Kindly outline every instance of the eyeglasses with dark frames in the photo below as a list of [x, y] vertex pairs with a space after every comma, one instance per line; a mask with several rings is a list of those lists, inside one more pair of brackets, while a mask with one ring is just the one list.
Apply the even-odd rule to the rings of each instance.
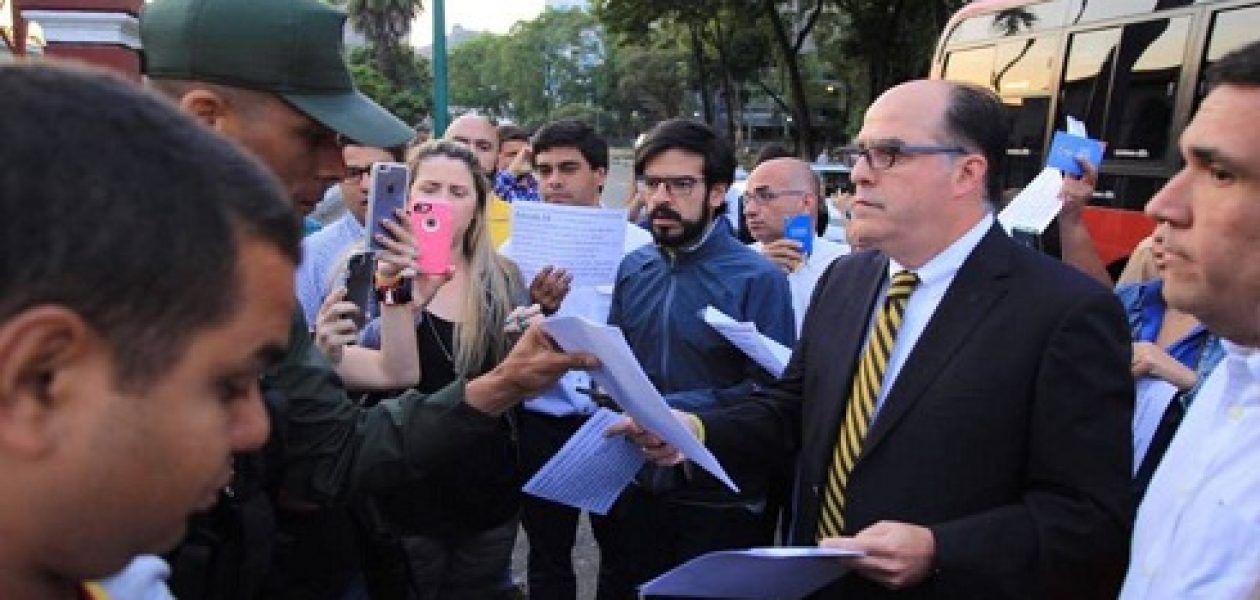
[[958, 145], [919, 145], [905, 144], [898, 142], [883, 142], [868, 145], [861, 143], [839, 149], [839, 161], [850, 168], [856, 166], [858, 158], [865, 158], [870, 167], [877, 170], [888, 169], [895, 165], [900, 157], [935, 154], [949, 154], [960, 155], [972, 153], [967, 149]]
[[640, 192], [647, 194], [653, 193], [663, 184], [669, 197], [682, 197], [689, 196], [700, 181], [698, 178], [690, 176], [666, 177], [649, 177], [645, 176], [638, 179], [636, 183]]

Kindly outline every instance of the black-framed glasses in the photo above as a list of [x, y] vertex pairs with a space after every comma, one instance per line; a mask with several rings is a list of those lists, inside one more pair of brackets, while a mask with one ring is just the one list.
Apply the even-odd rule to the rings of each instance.
[[966, 148], [956, 145], [914, 145], [897, 142], [860, 144], [839, 149], [838, 154], [839, 161], [850, 168], [855, 166], [859, 158], [865, 158], [869, 166], [874, 169], [881, 170], [890, 168], [895, 165], [899, 157], [933, 154], [953, 154], [958, 155], [971, 153]]
[[781, 197], [798, 196], [804, 196], [810, 192], [802, 190], [789, 190], [773, 191], [767, 188], [759, 187], [759, 188], [745, 192], [742, 197], [745, 204], [755, 204], [759, 206], [764, 206], [776, 200]]
[[664, 185], [667, 194], [671, 197], [689, 196], [701, 180], [695, 177], [689, 176], [665, 177], [651, 177], [645, 176], [638, 179], [636, 183], [640, 192], [650, 194]]
[[357, 181], [367, 174], [371, 172], [371, 166], [363, 166], [347, 165], [343, 180], [348, 181]]

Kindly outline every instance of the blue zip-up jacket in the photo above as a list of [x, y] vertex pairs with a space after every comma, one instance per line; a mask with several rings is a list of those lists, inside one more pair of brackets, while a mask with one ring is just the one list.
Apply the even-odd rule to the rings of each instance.
[[[795, 342], [795, 328], [790, 289], [785, 273], [766, 259], [736, 240], [726, 219], [719, 217], [697, 245], [671, 253], [655, 245], [646, 246], [626, 256], [619, 267], [608, 322], [621, 328], [643, 370], [672, 407], [687, 411], [704, 410], [739, 402], [773, 378], [701, 319], [700, 313], [709, 304], [736, 320], [754, 323], [763, 334], [792, 348]], [[728, 465], [728, 471], [749, 497], [764, 491], [760, 473], [749, 481]]]

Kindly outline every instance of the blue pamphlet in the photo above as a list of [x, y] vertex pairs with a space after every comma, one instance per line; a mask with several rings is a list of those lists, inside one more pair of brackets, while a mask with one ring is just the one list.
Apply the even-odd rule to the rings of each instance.
[[799, 214], [785, 218], [784, 237], [790, 239], [797, 240], [801, 245], [803, 253], [807, 256], [812, 255], [812, 244], [814, 236], [814, 229], [812, 221], [809, 214]]
[[1081, 169], [1073, 157], [1080, 156], [1097, 169], [1103, 157], [1104, 145], [1101, 141], [1075, 135], [1062, 131], [1056, 131], [1053, 137], [1051, 147], [1047, 157], [1047, 166], [1056, 168], [1067, 174], [1077, 177], [1082, 175]]

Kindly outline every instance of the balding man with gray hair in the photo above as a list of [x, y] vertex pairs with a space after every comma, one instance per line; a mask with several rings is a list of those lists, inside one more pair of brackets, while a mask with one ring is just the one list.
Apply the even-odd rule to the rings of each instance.
[[[784, 270], [787, 274], [790, 285], [796, 330], [799, 334], [816, 283], [833, 260], [849, 252], [849, 246], [827, 240], [816, 234], [815, 222], [822, 196], [820, 181], [806, 162], [796, 158], [777, 158], [761, 163], [749, 176], [743, 197], [742, 207], [750, 232], [755, 240], [750, 246]], [[808, 220], [808, 234], [811, 238], [807, 247], [798, 239], [785, 237], [785, 226], [788, 220], [803, 214]]]

